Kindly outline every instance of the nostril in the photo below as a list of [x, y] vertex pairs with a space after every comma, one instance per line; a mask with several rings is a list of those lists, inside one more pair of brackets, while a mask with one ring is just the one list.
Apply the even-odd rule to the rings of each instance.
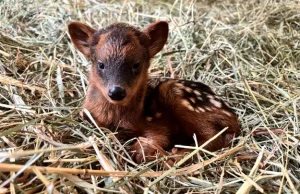
[[124, 99], [126, 96], [126, 90], [120, 87], [113, 87], [109, 89], [108, 96], [113, 100], [119, 101]]

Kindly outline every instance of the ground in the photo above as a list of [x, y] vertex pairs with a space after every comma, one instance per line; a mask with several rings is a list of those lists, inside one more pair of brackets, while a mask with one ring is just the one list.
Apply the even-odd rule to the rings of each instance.
[[[34, 193], [51, 190], [55, 193], [104, 193], [108, 192], [141, 193], [298, 193], [300, 189], [299, 117], [300, 113], [300, 4], [296, 1], [273, 0], [265, 1], [254, 0], [244, 1], [231, 0], [183, 1], [133, 1], [41, 0], [1, 0], [0, 5], [0, 136], [0, 193]], [[179, 165], [163, 173], [156, 165], [159, 161], [140, 165], [136, 165], [125, 152], [126, 145], [122, 145], [109, 130], [97, 127], [79, 119], [78, 115], [88, 84], [87, 78], [89, 63], [74, 47], [67, 32], [67, 24], [71, 21], [81, 21], [99, 29], [114, 22], [125, 22], [142, 28], [157, 20], [169, 21], [170, 31], [168, 43], [152, 62], [150, 74], [201, 81], [209, 85], [224, 99], [229, 102], [239, 116], [242, 129], [242, 133], [229, 148], [201, 156], [194, 151], [195, 161], [193, 165]], [[12, 166], [6, 164], [18, 164], [21, 166]], [[105, 171], [118, 171], [113, 174]], [[36, 166], [48, 168], [33, 168]]]

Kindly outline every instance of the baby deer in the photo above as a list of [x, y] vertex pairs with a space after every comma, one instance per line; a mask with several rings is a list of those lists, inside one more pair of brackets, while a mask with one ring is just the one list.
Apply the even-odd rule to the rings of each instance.
[[100, 30], [96, 30], [82, 23], [76, 22], [69, 23], [68, 28], [72, 41], [78, 50], [92, 63], [89, 80], [89, 86], [83, 107], [89, 111], [99, 126], [109, 128], [118, 128], [120, 138], [127, 139], [137, 137], [145, 137], [148, 143], [142, 142], [136, 142], [132, 148], [134, 153], [133, 158], [137, 163], [153, 160], [158, 151], [153, 144], [165, 150], [171, 150], [175, 144], [188, 145], [195, 143], [193, 137], [194, 133], [200, 146], [227, 126], [229, 128], [204, 148], [210, 151], [214, 151], [228, 146], [233, 137], [241, 133], [237, 117], [231, 108], [225, 103], [206, 85], [199, 82], [162, 78], [148, 78], [148, 69], [150, 65], [150, 61], [165, 45], [168, 35], [168, 24], [161, 20], [150, 25], [142, 31], [132, 26], [122, 23], [113, 24]]

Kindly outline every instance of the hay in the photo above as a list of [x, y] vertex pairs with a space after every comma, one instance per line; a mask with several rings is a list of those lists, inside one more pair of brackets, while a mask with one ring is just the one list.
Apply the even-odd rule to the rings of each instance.
[[[300, 187], [299, 119], [300, 111], [300, 22], [300, 4], [296, 1], [259, 1], [255, 0], [195, 1], [115, 1], [53, 0], [49, 1], [35, 0], [2, 0], [0, 4], [0, 173], [0, 193], [43, 193], [47, 191], [55, 193], [187, 193], [299, 193]], [[109, 130], [96, 127], [82, 120], [78, 116], [87, 86], [87, 75], [89, 64], [70, 42], [66, 29], [68, 22], [72, 20], [81, 21], [99, 28], [118, 21], [124, 22], [143, 27], [159, 19], [170, 21], [170, 34], [168, 42], [161, 53], [152, 61], [151, 74], [202, 81], [210, 86], [233, 106], [240, 117], [243, 132], [229, 148], [214, 153], [203, 152], [207, 155], [200, 155], [194, 150], [195, 164], [180, 166], [164, 170], [158, 165], [167, 160], [166, 157], [150, 163], [138, 165], [131, 160], [127, 151], [127, 144], [122, 145]]]

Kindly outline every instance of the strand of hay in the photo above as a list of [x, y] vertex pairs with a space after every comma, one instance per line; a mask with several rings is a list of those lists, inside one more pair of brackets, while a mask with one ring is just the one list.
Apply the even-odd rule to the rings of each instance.
[[43, 93], [47, 90], [44, 88], [40, 87], [29, 84], [26, 84], [20, 81], [8, 76], [2, 75], [0, 73], [0, 83], [4, 84], [11, 85], [19, 87], [28, 89], [33, 91], [37, 91], [41, 93]]
[[[43, 173], [66, 174], [74, 174], [89, 175], [103, 176], [122, 177], [131, 177], [135, 176], [139, 174], [140, 177], [158, 177], [164, 174], [165, 172], [166, 171], [147, 172], [139, 173], [139, 172], [117, 171], [94, 170], [84, 169], [61, 168], [52, 167], [30, 166], [23, 172], [26, 172], [33, 173], [33, 169], [37, 169], [41, 172]], [[238, 146], [231, 149], [230, 149], [224, 153], [219, 155], [218, 156], [208, 160], [204, 161], [201, 163], [192, 165], [188, 167], [181, 168], [169, 173], [169, 176], [179, 176], [193, 173], [198, 170], [210, 164], [234, 154], [234, 153], [238, 152], [244, 148], [244, 146]], [[0, 163], [0, 172], [16, 172], [25, 166], [22, 165], [10, 164]]]

